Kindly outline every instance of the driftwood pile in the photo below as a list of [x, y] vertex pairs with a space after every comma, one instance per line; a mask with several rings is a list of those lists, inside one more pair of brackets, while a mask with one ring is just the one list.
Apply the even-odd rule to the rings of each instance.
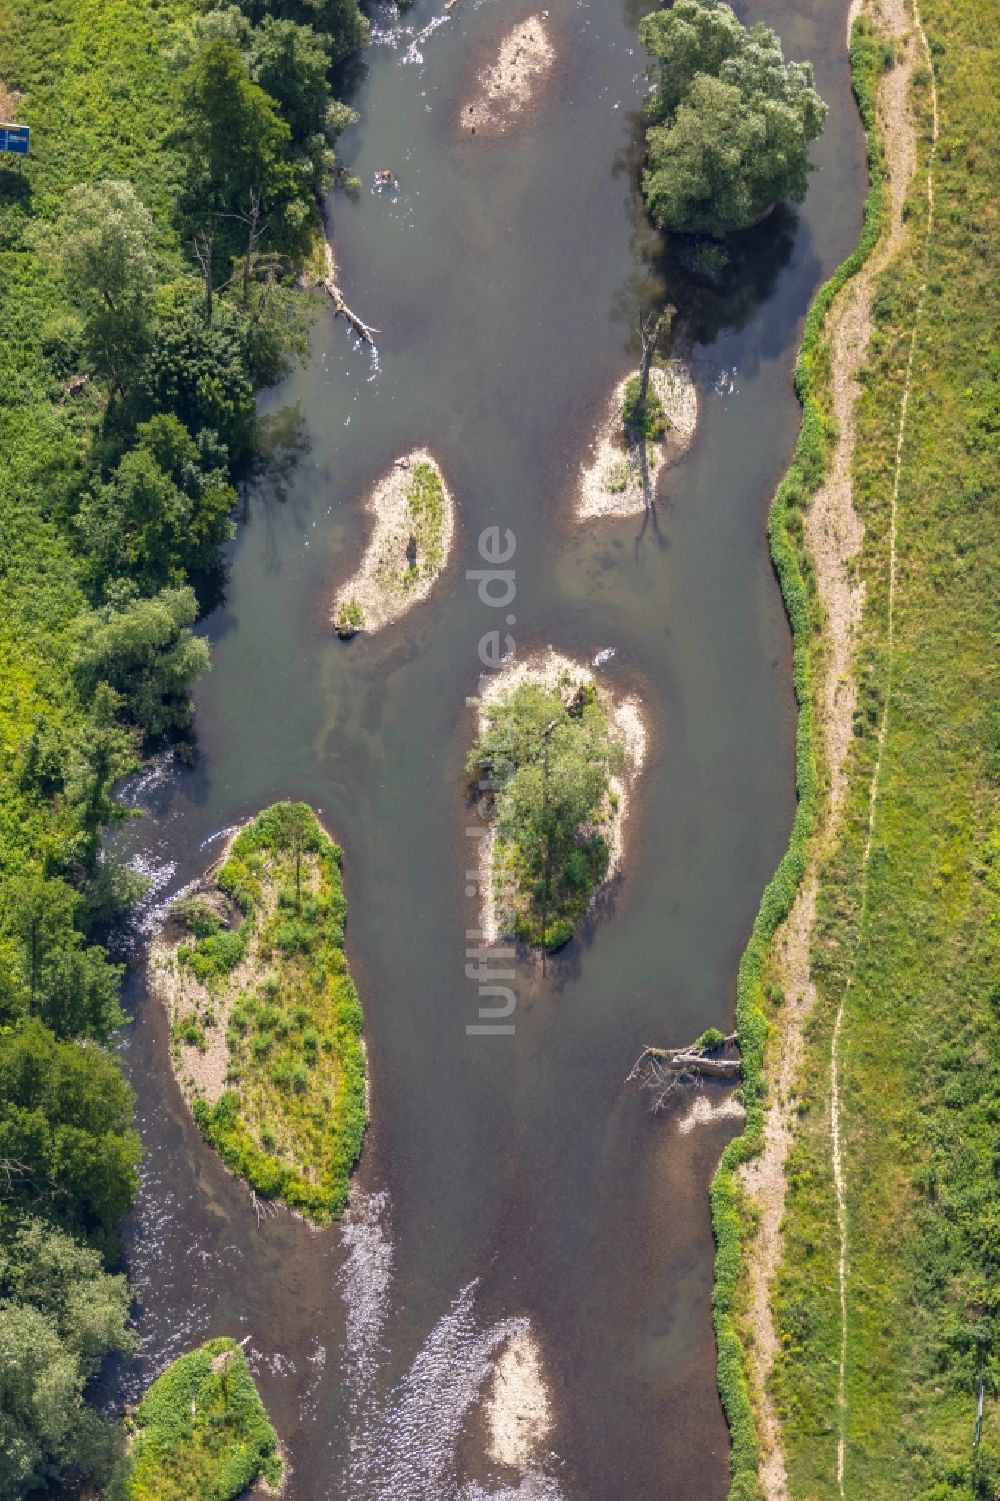
[[737, 1038], [735, 1033], [711, 1041], [707, 1046], [697, 1042], [680, 1048], [645, 1047], [635, 1062], [626, 1082], [635, 1082], [653, 1095], [650, 1111], [657, 1114], [665, 1108], [670, 1096], [685, 1085], [696, 1084], [706, 1078], [736, 1083], [741, 1076], [741, 1060], [736, 1050]]

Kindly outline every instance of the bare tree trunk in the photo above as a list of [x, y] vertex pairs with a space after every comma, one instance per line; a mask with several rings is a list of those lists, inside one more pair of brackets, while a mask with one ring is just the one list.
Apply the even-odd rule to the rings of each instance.
[[215, 232], [213, 225], [211, 229], [200, 231], [195, 235], [193, 247], [195, 257], [201, 269], [205, 285], [205, 300], [206, 322], [208, 328], [212, 326], [214, 314], [214, 296], [213, 257]]
[[669, 332], [676, 310], [669, 305], [658, 315], [647, 314], [639, 319], [638, 329], [642, 345], [642, 359], [640, 371], [640, 387], [638, 408], [639, 426], [637, 437], [640, 461], [644, 508], [648, 510], [652, 505], [646, 430], [646, 409], [653, 358], [659, 345]]
[[660, 325], [663, 319], [659, 317], [654, 324], [650, 325], [647, 319], [640, 324], [640, 333], [642, 341], [643, 349], [640, 377], [640, 396], [641, 410], [644, 412], [649, 385], [652, 362], [659, 336]]
[[264, 232], [264, 228], [260, 224], [261, 209], [259, 195], [252, 193], [250, 209], [246, 217], [248, 229], [247, 247], [242, 276], [242, 294], [244, 305], [248, 303], [251, 273], [255, 258], [258, 243]]
[[741, 1059], [727, 1051], [737, 1045], [736, 1034], [730, 1034], [708, 1048], [695, 1043], [684, 1047], [671, 1049], [649, 1046], [643, 1049], [628, 1076], [628, 1082], [637, 1082], [652, 1093], [653, 1101], [650, 1107], [653, 1114], [663, 1110], [670, 1096], [686, 1083], [696, 1083], [705, 1078], [737, 1082], [743, 1073]]
[[329, 296], [333, 302], [335, 315], [342, 315], [363, 341], [367, 342], [370, 346], [375, 347], [375, 335], [380, 331], [366, 324], [347, 304], [335, 280], [335, 264], [331, 245], [328, 238], [324, 246], [325, 274], [317, 283]]

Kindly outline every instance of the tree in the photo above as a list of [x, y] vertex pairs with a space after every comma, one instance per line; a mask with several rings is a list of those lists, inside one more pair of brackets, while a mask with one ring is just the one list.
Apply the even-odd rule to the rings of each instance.
[[13, 1207], [44, 1213], [54, 1222], [75, 1233], [81, 1233], [110, 1248], [116, 1223], [131, 1205], [137, 1184], [136, 1170], [140, 1154], [139, 1139], [131, 1126], [134, 1097], [115, 1059], [97, 1047], [57, 1039], [39, 1020], [33, 1018], [0, 1034], [0, 1163], [9, 1175], [0, 1184], [3, 1198]]
[[301, 912], [301, 867], [303, 853], [315, 847], [316, 839], [316, 821], [315, 816], [307, 804], [299, 802], [285, 805], [283, 834], [285, 842], [293, 853], [295, 864], [296, 911]]
[[304, 190], [318, 196], [329, 188], [335, 165], [333, 143], [337, 134], [358, 117], [350, 108], [334, 101], [329, 80], [333, 39], [310, 25], [276, 14], [263, 14], [256, 26], [234, 5], [194, 15], [173, 49], [174, 65], [185, 69], [210, 41], [223, 40], [236, 49], [244, 60], [249, 76], [276, 104], [291, 133], [291, 157]]
[[552, 948], [565, 941], [573, 929], [568, 913], [586, 905], [586, 896], [607, 867], [607, 847], [596, 827], [601, 818], [611, 775], [622, 768], [624, 751], [621, 737], [611, 725], [592, 687], [582, 688], [566, 703], [560, 693], [530, 682], [519, 685], [503, 701], [488, 704], [486, 730], [470, 755], [467, 770], [474, 776], [487, 769], [490, 784], [495, 790], [495, 820], [502, 839], [515, 852], [520, 882], [532, 909], [524, 929], [525, 935]]
[[30, 1217], [15, 1222], [0, 1244], [0, 1296], [31, 1305], [44, 1315], [76, 1358], [85, 1379], [95, 1374], [108, 1353], [134, 1350], [136, 1339], [128, 1327], [130, 1296], [125, 1276], [106, 1272], [99, 1252], [78, 1242], [72, 1236], [38, 1218]]
[[125, 390], [127, 375], [145, 342], [153, 277], [150, 245], [154, 231], [151, 217], [129, 182], [109, 180], [77, 186], [68, 193], [57, 226], [58, 258], [69, 289], [83, 313], [85, 337], [94, 365], [118, 393]]
[[88, 570], [96, 582], [126, 572], [144, 593], [185, 582], [189, 570], [204, 574], [218, 565], [218, 546], [234, 534], [231, 514], [238, 498], [228, 479], [225, 451], [209, 430], [202, 430], [196, 441], [175, 414], [161, 413], [138, 427], [136, 446], [125, 455], [108, 483], [99, 483], [81, 508], [77, 522], [85, 546]]
[[149, 599], [137, 599], [125, 593], [100, 609], [83, 613], [75, 623], [76, 646], [72, 661], [73, 672], [82, 693], [92, 695], [103, 682], [120, 695], [122, 715], [152, 738], [189, 725], [192, 713], [188, 692], [193, 681], [209, 664], [208, 645], [188, 629], [197, 617], [197, 603], [191, 587], [165, 589]]
[[658, 61], [655, 93], [649, 107], [651, 116], [660, 122], [672, 117], [684, 99], [693, 80], [699, 74], [717, 78], [724, 62], [739, 54], [746, 32], [730, 6], [710, 0], [676, 0], [671, 6], [655, 11], [643, 20], [640, 30], [642, 42]]
[[124, 967], [110, 963], [105, 949], [98, 945], [87, 945], [78, 924], [86, 913], [83, 895], [62, 879], [29, 870], [7, 876], [0, 901], [0, 931], [13, 940], [14, 950], [0, 998], [0, 1014], [6, 1022], [27, 1015], [37, 1015], [60, 1038], [86, 1037], [106, 1043], [123, 1020], [118, 993]]
[[251, 356], [247, 328], [230, 306], [222, 306], [210, 327], [185, 295], [169, 291], [158, 297], [150, 344], [137, 377], [137, 416], [152, 417], [160, 413], [173, 413], [191, 434], [206, 429], [217, 434], [231, 463], [237, 463], [252, 449], [255, 426], [254, 386], [249, 363]]
[[218, 283], [237, 254], [249, 251], [246, 217], [253, 203], [259, 205], [278, 250], [297, 250], [303, 244], [303, 233], [314, 207], [288, 156], [292, 134], [275, 101], [250, 76], [245, 58], [233, 42], [220, 36], [204, 44], [180, 77], [180, 93], [184, 123], [179, 137], [188, 165], [188, 210], [203, 257], [208, 248], [209, 263], [206, 275], [210, 299], [213, 276]]
[[312, 28], [321, 35], [328, 53], [330, 65], [335, 67], [367, 46], [369, 41], [368, 22], [362, 14], [357, 0], [240, 0], [240, 8], [253, 22], [258, 23], [269, 17], [290, 20]]
[[0, 1501], [17, 1501], [43, 1480], [53, 1475], [71, 1448], [72, 1434], [82, 1408], [81, 1384], [77, 1363], [59, 1340], [57, 1332], [36, 1308], [0, 1302]]
[[12, 1501], [68, 1466], [88, 1477], [103, 1478], [100, 1458], [115, 1448], [114, 1431], [83, 1405], [84, 1386], [110, 1352], [131, 1352], [136, 1341], [128, 1328], [129, 1295], [124, 1277], [105, 1273], [99, 1254], [41, 1220], [31, 1218], [5, 1227], [0, 1250], [0, 1501]]
[[751, 224], [783, 198], [805, 199], [809, 172], [808, 145], [820, 134], [827, 110], [814, 88], [810, 63], [785, 63], [777, 35], [762, 23], [746, 30], [723, 0], [677, 0], [671, 8], [645, 18], [641, 37], [658, 62], [657, 88], [650, 106], [651, 124], [647, 132], [648, 166], [642, 177], [646, 203], [660, 227], [686, 232], [722, 233]]
[[324, 41], [313, 29], [290, 20], [266, 16], [251, 35], [249, 48], [250, 72], [254, 79], [278, 105], [290, 129], [292, 141], [300, 144], [324, 129], [331, 96], [328, 80], [329, 56]]

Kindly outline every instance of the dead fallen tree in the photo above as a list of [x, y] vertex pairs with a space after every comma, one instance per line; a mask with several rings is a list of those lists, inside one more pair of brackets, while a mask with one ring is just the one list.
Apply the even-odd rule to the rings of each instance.
[[371, 347], [375, 347], [375, 337], [380, 331], [367, 324], [348, 306], [336, 281], [336, 268], [331, 245], [327, 239], [324, 245], [324, 276], [318, 280], [317, 285], [328, 294], [333, 304], [335, 316], [342, 315], [363, 341], [367, 342]]
[[738, 1054], [736, 1034], [725, 1035], [713, 1031], [705, 1034], [695, 1043], [680, 1048], [644, 1047], [632, 1068], [626, 1082], [634, 1082], [652, 1094], [651, 1112], [656, 1113], [664, 1109], [671, 1095], [685, 1085], [697, 1084], [707, 1078], [736, 1083], [741, 1076], [741, 1060]]

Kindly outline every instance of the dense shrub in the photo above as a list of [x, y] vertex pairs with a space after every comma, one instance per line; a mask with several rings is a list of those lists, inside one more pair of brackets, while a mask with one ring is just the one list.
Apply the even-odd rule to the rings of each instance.
[[279, 1484], [283, 1468], [274, 1429], [270, 1423], [243, 1352], [231, 1338], [216, 1338], [174, 1361], [152, 1384], [131, 1419], [134, 1436], [130, 1453], [113, 1493], [117, 1501], [204, 1501], [234, 1501], [262, 1478], [273, 1486]]

